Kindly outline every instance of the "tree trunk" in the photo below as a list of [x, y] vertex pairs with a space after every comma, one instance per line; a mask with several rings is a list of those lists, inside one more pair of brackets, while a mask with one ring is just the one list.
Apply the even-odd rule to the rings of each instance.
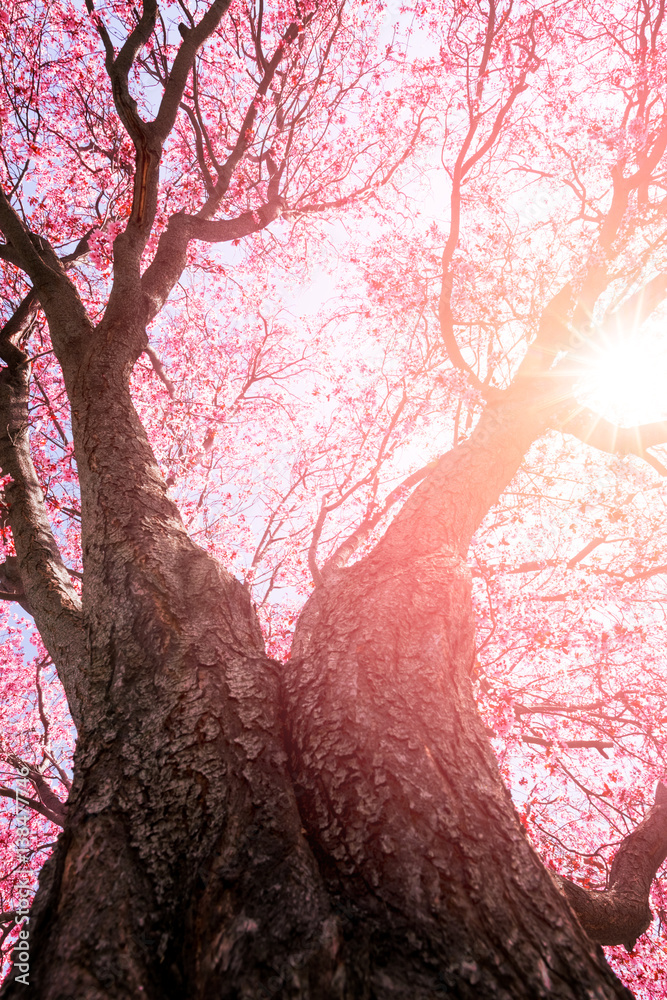
[[335, 904], [350, 920], [348, 934], [365, 956], [367, 984], [352, 996], [410, 997], [579, 998], [629, 996], [610, 974], [600, 953], [587, 941], [528, 842], [505, 787], [473, 700], [469, 676], [474, 654], [469, 575], [461, 561], [445, 554], [398, 565], [371, 557], [314, 600], [290, 664], [289, 712], [292, 762], [300, 809]]
[[526, 837], [501, 777], [472, 696], [470, 674], [475, 655], [470, 573], [461, 554], [482, 517], [512, 476], [543, 418], [520, 405], [515, 391], [485, 413], [470, 441], [447, 455], [409, 501], [372, 554], [315, 591], [299, 622], [287, 671], [286, 714], [291, 762], [301, 814], [337, 911], [345, 914], [352, 950], [361, 954], [367, 978], [352, 996], [393, 997], [600, 998], [630, 996], [609, 971], [601, 952], [585, 936]]
[[[267, 658], [246, 590], [189, 539], [169, 498], [129, 394], [130, 369], [146, 338], [133, 302], [96, 328], [61, 306], [51, 311], [50, 326], [67, 385], [81, 486], [84, 577], [82, 624], [85, 651], [61, 673], [66, 690], [78, 684], [79, 736], [65, 829], [43, 873], [30, 920], [30, 985], [37, 1000], [284, 998], [292, 1000], [424, 1000], [437, 997], [572, 998], [604, 1000], [629, 996], [586, 935], [524, 836], [477, 714], [469, 684], [474, 635], [465, 552], [476, 526], [517, 469], [526, 448], [544, 425], [544, 416], [526, 407], [525, 387], [507, 394], [484, 414], [470, 442], [446, 456], [413, 495], [373, 553], [316, 590], [299, 622], [292, 658], [284, 669]], [[40, 601], [39, 573], [17, 543], [19, 561]], [[19, 476], [10, 517], [28, 516]], [[11, 974], [1, 997], [16, 999], [25, 988]], [[40, 625], [48, 636], [60, 613], [46, 607]], [[26, 379], [12, 391], [26, 393]]]
[[[0, 463], [8, 476], [9, 519], [17, 558], [1, 575], [31, 610], [62, 681], [79, 733], [63, 834], [44, 868], [30, 918], [30, 989], [35, 1000], [424, 1000], [459, 998], [607, 1000], [629, 997], [574, 914], [580, 897], [551, 877], [525, 838], [475, 707], [469, 679], [475, 651], [467, 554], [472, 535], [518, 469], [525, 452], [559, 410], [552, 376], [542, 377], [579, 321], [569, 285], [553, 298], [511, 389], [493, 395], [470, 440], [443, 457], [412, 495], [375, 550], [349, 569], [334, 569], [312, 595], [297, 626], [292, 657], [284, 667], [268, 659], [247, 591], [190, 540], [167, 491], [129, 393], [131, 368], [147, 345], [146, 326], [163, 307], [185, 264], [189, 240], [224, 241], [258, 230], [283, 210], [282, 169], [269, 171], [266, 205], [231, 220], [215, 219], [236, 168], [250, 150], [256, 101], [201, 211], [172, 215], [149, 266], [141, 273], [157, 213], [160, 162], [198, 52], [220, 23], [229, 2], [214, 0], [183, 34], [155, 119], [143, 121], [129, 82], [138, 55], [153, 36], [159, 5], [147, 2], [118, 51], [102, 20], [98, 23], [117, 113], [136, 151], [132, 212], [114, 243], [114, 280], [102, 321], [95, 327], [66, 271], [67, 260], [30, 230], [0, 189], [3, 260], [22, 270], [32, 290], [0, 335]], [[80, 602], [50, 527], [28, 446], [29, 357], [22, 349], [36, 301], [44, 312], [70, 401], [82, 507], [83, 593]], [[604, 939], [606, 915], [631, 896], [634, 916], [613, 926], [628, 941], [647, 918], [642, 899], [667, 847], [662, 831], [666, 805], [659, 804], [617, 868], [618, 885], [585, 925]], [[612, 205], [598, 240], [603, 257], [618, 232], [632, 187], [616, 180]], [[285, 48], [307, 24], [301, 12], [262, 71], [257, 97], [264, 100]], [[606, 283], [605, 267], [596, 263], [579, 293], [579, 313], [588, 315]], [[5, 1000], [26, 996], [12, 972], [0, 993]], [[442, 333], [462, 368], [466, 362], [447, 331], [449, 299]]]
[[[31, 986], [37, 998], [194, 997], [261, 996], [261, 984], [289, 976], [326, 983], [333, 973], [328, 941], [334, 930], [325, 893], [304, 838], [276, 732], [277, 681], [271, 663], [262, 655], [261, 640], [245, 591], [193, 546], [183, 546], [178, 566], [188, 598], [151, 619], [144, 613], [127, 620], [124, 635], [117, 616], [109, 626], [112, 648], [104, 663], [98, 647], [96, 668], [108, 667], [104, 712], [100, 712], [94, 728], [79, 734], [67, 821], [56, 850], [44, 870], [31, 921]], [[6, 996], [17, 996], [22, 986], [9, 986]]]
[[[293, 982], [307, 991], [312, 978], [323, 996], [335, 970], [332, 958], [334, 923], [318, 871], [304, 838], [279, 736], [277, 668], [265, 655], [260, 629], [246, 590], [189, 539], [162, 480], [128, 391], [129, 373], [144, 331], [128, 325], [104, 325], [75, 339], [76, 349], [60, 353], [69, 396], [81, 487], [84, 572], [83, 618], [87, 640], [86, 699], [82, 708], [66, 826], [52, 858], [45, 867], [30, 922], [31, 987], [38, 998], [211, 997], [261, 996], [261, 983]], [[2, 995], [12, 997], [25, 987], [10, 981]]]

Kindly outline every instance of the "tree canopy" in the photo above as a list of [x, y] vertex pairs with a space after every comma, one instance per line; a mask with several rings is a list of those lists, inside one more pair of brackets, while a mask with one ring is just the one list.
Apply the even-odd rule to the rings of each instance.
[[[171, 703], [147, 726], [150, 766], [129, 748], [110, 792], [95, 768], [109, 747], [139, 747], [147, 664], [183, 695], [187, 663], [202, 678], [220, 642], [231, 652], [220, 721], [206, 710], [191, 723], [203, 745], [225, 745], [218, 774], [188, 763], [189, 785], [228, 787], [240, 825], [280, 828], [291, 844], [303, 833], [340, 921], [362, 882], [397, 913], [413, 886], [408, 847], [425, 857], [451, 820], [429, 814], [427, 800], [456, 793], [451, 765], [469, 732], [491, 744], [525, 833], [588, 934], [637, 998], [664, 998], [667, 826], [667, 530], [667, 28], [663, 0], [616, 4], [490, 0], [396, 7], [371, 0], [181, 1], [18, 0], [0, 13], [0, 269], [3, 280], [0, 389], [2, 692], [1, 933], [8, 997], [17, 973], [9, 969], [23, 911], [58, 836], [63, 859], [85, 827], [108, 808], [141, 812], [134, 782], [185, 752], [187, 728]], [[400, 996], [369, 974], [322, 992], [288, 993], [286, 973], [254, 955], [237, 961], [262, 971], [254, 996]], [[587, 996], [589, 967], [577, 953], [581, 990], [567, 992], [549, 960], [525, 996]], [[131, 974], [112, 983], [80, 957], [72, 959], [92, 997], [129, 996]], [[432, 981], [494, 996], [479, 958]], [[253, 820], [263, 782], [294, 794], [300, 822], [282, 817], [286, 791], [267, 793], [272, 819]], [[396, 934], [434, 941], [429, 918], [405, 905]], [[213, 992], [214, 972], [183, 973], [182, 997], [251, 995]], [[52, 861], [39, 893], [64, 892], [66, 861]], [[461, 750], [461, 780], [496, 765]], [[624, 996], [597, 956], [601, 996]], [[183, 791], [164, 827], [190, 816], [190, 791]], [[464, 707], [449, 731], [448, 699], [465, 687]], [[439, 688], [435, 648], [457, 669]], [[161, 843], [147, 838], [145, 866], [158, 871]], [[45, 901], [36, 911], [43, 942], [53, 921]], [[270, 780], [247, 761], [280, 758]], [[154, 818], [169, 789], [152, 777]], [[247, 809], [230, 774], [253, 790]], [[229, 606], [229, 635], [216, 638]], [[205, 821], [192, 836], [209, 845]], [[238, 927], [224, 945], [236, 956]]]

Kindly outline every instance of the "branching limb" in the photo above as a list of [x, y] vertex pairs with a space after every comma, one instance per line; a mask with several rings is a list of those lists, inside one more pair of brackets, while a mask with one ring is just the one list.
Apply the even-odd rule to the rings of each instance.
[[[142, 278], [142, 289], [148, 305], [149, 321], [159, 311], [185, 267], [188, 242], [195, 239], [211, 242], [225, 242], [240, 239], [264, 228], [281, 214], [286, 205], [276, 189], [276, 183], [269, 186], [267, 203], [254, 211], [244, 213], [233, 220], [213, 220], [228, 189], [234, 172], [252, 142], [258, 104], [266, 95], [287, 49], [298, 37], [300, 24], [292, 23], [288, 27], [271, 60], [265, 65], [255, 98], [247, 110], [236, 142], [225, 162], [219, 165], [217, 180], [209, 185], [207, 200], [196, 216], [173, 215], [160, 239], [154, 259]], [[208, 23], [216, 9], [217, 25], [230, 1], [224, 0], [221, 4], [215, 3], [196, 28], [186, 29], [183, 42], [166, 85], [162, 105], [154, 124], [162, 143], [173, 125], [189, 71], [182, 75], [185, 64], [185, 52], [190, 53], [193, 66], [197, 49], [214, 29]]]
[[107, 28], [95, 11], [93, 0], [86, 0], [87, 10], [97, 18], [97, 28], [104, 46], [106, 67], [112, 87], [115, 106], [121, 120], [135, 147], [136, 161], [132, 206], [127, 226], [114, 243], [114, 283], [107, 314], [112, 313], [132, 293], [138, 290], [141, 254], [151, 233], [157, 208], [159, 173], [164, 143], [173, 128], [190, 72], [193, 68], [197, 53], [206, 40], [213, 34], [229, 6], [230, 0], [214, 0], [199, 21], [182, 32], [183, 39], [165, 82], [163, 95], [155, 120], [146, 123], [138, 113], [137, 104], [129, 90], [129, 75], [142, 48], [149, 42], [154, 31], [158, 12], [157, 0], [144, 0], [141, 16], [116, 56]]
[[53, 791], [45, 777], [35, 768], [29, 766], [29, 773], [28, 777], [34, 786], [39, 796], [39, 798], [45, 810], [47, 810], [54, 822], [63, 825], [67, 807]]
[[67, 811], [67, 805], [57, 796], [40, 770], [13, 754], [9, 754], [7, 759], [10, 764], [22, 772], [32, 784], [38, 795], [37, 799], [20, 794], [14, 789], [4, 786], [0, 786], [0, 795], [20, 801], [58, 825], [63, 827]]
[[[573, 569], [588, 555], [602, 544], [608, 541], [604, 537], [595, 537], [573, 556], [568, 560], [554, 558], [537, 560], [528, 560], [514, 567], [501, 564], [492, 564], [477, 568], [471, 570], [473, 577], [487, 578], [491, 575], [498, 573], [515, 574], [538, 573], [546, 569], [561, 565], [569, 569]], [[593, 572], [600, 572], [597, 568], [593, 568]]]
[[[509, 93], [497, 109], [485, 139], [475, 146], [482, 123], [487, 113], [480, 110], [493, 48], [503, 28], [504, 20], [496, 21], [496, 10], [494, 4], [489, 4], [484, 45], [474, 81], [469, 74], [468, 82], [469, 124], [452, 171], [452, 189], [450, 199], [450, 224], [448, 237], [442, 255], [442, 281], [439, 302], [439, 316], [442, 339], [450, 359], [456, 368], [466, 373], [473, 387], [482, 388], [482, 382], [469, 364], [464, 359], [456, 339], [452, 303], [454, 280], [452, 268], [460, 237], [463, 189], [466, 178], [473, 168], [499, 140], [505, 121], [522, 93], [528, 88], [528, 78], [539, 66], [535, 33], [535, 14], [526, 35], [524, 63]], [[491, 110], [497, 107], [495, 99]], [[473, 86], [476, 95], [472, 99]]]
[[44, 755], [49, 761], [58, 773], [61, 782], [69, 793], [71, 791], [72, 783], [66, 772], [64, 770], [59, 764], [54, 756], [46, 750], [43, 750]]
[[[560, 351], [566, 350], [570, 353], [557, 367], [566, 378], [576, 367], [582, 344], [598, 343], [606, 336], [615, 334], [620, 330], [635, 329], [654, 312], [667, 296], [667, 273], [658, 273], [609, 315], [597, 329], [584, 336], [581, 331], [589, 328], [595, 302], [610, 280], [607, 270], [607, 260], [622, 229], [630, 195], [650, 174], [650, 170], [658, 162], [667, 142], [667, 122], [663, 122], [652, 149], [648, 150], [643, 167], [628, 178], [623, 176], [623, 162], [614, 165], [611, 172], [613, 191], [612, 203], [603, 221], [594, 250], [591, 254], [588, 269], [575, 300], [571, 283], [567, 284], [550, 302], [543, 313], [537, 337], [530, 347], [518, 373], [532, 375], [547, 369]], [[640, 455], [655, 466], [655, 458]]]
[[425, 115], [420, 114], [412, 134], [404, 149], [392, 160], [377, 169], [358, 186], [340, 197], [327, 200], [297, 202], [286, 209], [283, 214], [286, 219], [297, 219], [307, 216], [332, 210], [341, 209], [368, 199], [390, 184], [393, 178], [400, 168], [410, 157], [414, 153], [421, 135], [425, 120]]
[[667, 295], [667, 272], [662, 272], [656, 275], [612, 312], [608, 316], [603, 325], [603, 333], [615, 333], [621, 330], [633, 330], [638, 328], [655, 310], [664, 300]]
[[61, 265], [55, 253], [47, 241], [32, 234], [12, 206], [4, 191], [0, 187], [0, 227], [7, 242], [2, 249], [2, 257], [27, 273], [35, 284], [46, 281], [56, 273], [61, 272]]
[[[60, 258], [60, 264], [65, 268], [87, 254], [90, 248], [90, 238], [94, 230], [90, 228], [78, 242], [73, 251]], [[10, 244], [0, 244], [0, 259], [13, 264], [20, 269], [30, 273], [26, 260], [17, 249]], [[0, 192], [2, 199], [2, 209], [5, 214], [5, 218], [8, 222], [13, 212], [9, 202], [4, 193]], [[48, 242], [42, 238], [38, 238], [29, 233], [34, 248], [40, 249], [50, 248]], [[21, 227], [15, 229], [16, 234], [22, 241]], [[4, 230], [4, 226], [0, 221], [0, 227]], [[23, 248], [28, 249], [27, 241]]]
[[155, 257], [142, 277], [142, 290], [145, 298], [149, 321], [159, 312], [179, 278], [186, 264], [188, 243], [194, 239], [210, 242], [230, 242], [262, 230], [272, 221], [280, 216], [283, 207], [281, 199], [266, 204], [255, 211], [243, 213], [235, 219], [209, 220], [183, 214], [172, 216], [165, 231], [160, 237]]
[[604, 945], [623, 944], [628, 951], [632, 950], [636, 941], [649, 927], [652, 917], [648, 902], [649, 891], [654, 877], [667, 856], [667, 787], [659, 781], [656, 792], [655, 803], [639, 826], [624, 839], [612, 863], [607, 891], [588, 890], [553, 872], [554, 880], [565, 896], [591, 940]]
[[168, 77], [157, 117], [152, 124], [153, 133], [162, 144], [173, 128], [190, 72], [194, 66], [196, 54], [204, 43], [217, 28], [230, 5], [231, 0], [214, 0], [199, 22], [181, 31], [183, 39]]
[[574, 308], [576, 299], [572, 285], [569, 281], [547, 303], [541, 315], [538, 331], [517, 371], [517, 377], [521, 378], [544, 374], [549, 371], [557, 354], [567, 347], [572, 330], [570, 322], [570, 317]]
[[82, 668], [86, 660], [85, 639], [81, 619], [80, 601], [71, 581], [49, 523], [41, 487], [30, 455], [28, 402], [30, 370], [29, 358], [20, 346], [35, 318], [35, 296], [31, 291], [0, 333], [0, 357], [7, 366], [0, 373], [0, 464], [3, 474], [12, 477], [5, 487], [9, 521], [17, 554], [16, 564], [9, 562], [12, 587], [25, 597], [47, 648], [55, 663], [66, 692], [75, 724], [79, 721], [83, 682]]
[[[565, 740], [564, 743], [568, 748], [579, 749], [596, 749], [603, 757], [608, 758], [608, 754], [604, 751], [607, 749], [612, 749], [614, 746], [613, 742], [600, 740]], [[555, 741], [533, 736], [522, 736], [521, 738], [523, 743], [539, 745], [546, 748], [550, 748], [554, 746]]]
[[93, 0], [85, 0], [88, 13], [95, 16], [97, 30], [104, 46], [106, 70], [111, 83], [115, 107], [120, 119], [128, 133], [138, 148], [147, 137], [146, 126], [139, 115], [136, 102], [131, 96], [129, 90], [129, 74], [135, 59], [142, 47], [149, 41], [154, 29], [158, 7], [157, 0], [144, 0], [142, 13], [117, 55], [107, 29], [100, 17], [95, 12]]
[[[73, 254], [61, 261], [47, 240], [30, 232], [0, 187], [0, 228], [4, 234], [15, 258], [12, 262], [22, 269], [31, 279], [33, 286], [14, 316], [0, 334], [4, 351], [12, 351], [11, 341], [35, 306], [38, 297], [49, 323], [52, 340], [58, 353], [71, 345], [77, 351], [82, 333], [90, 331], [91, 324], [76, 288], [66, 273], [67, 264], [86, 252], [89, 239], [85, 235]], [[1, 353], [2, 360], [7, 360]]]
[[[62, 827], [64, 823], [66, 812], [66, 808], [64, 804], [58, 800], [60, 808], [55, 811], [38, 799], [21, 796], [21, 802], [51, 821]], [[0, 786], [0, 795], [15, 800], [16, 798], [16, 790], [5, 786]]]
[[151, 346], [145, 348], [144, 352], [149, 358], [156, 374], [164, 384], [171, 399], [175, 399], [175, 388], [174, 383], [170, 380], [166, 374], [162, 363], [156, 352]]

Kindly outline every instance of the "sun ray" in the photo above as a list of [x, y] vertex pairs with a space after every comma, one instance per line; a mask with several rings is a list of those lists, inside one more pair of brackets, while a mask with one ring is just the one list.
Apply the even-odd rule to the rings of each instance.
[[621, 334], [606, 338], [604, 342], [588, 350], [582, 365], [582, 374], [577, 387], [577, 399], [603, 418], [622, 427], [632, 427], [664, 419], [667, 414], [667, 347], [664, 336], [656, 331], [652, 333], [625, 335]]

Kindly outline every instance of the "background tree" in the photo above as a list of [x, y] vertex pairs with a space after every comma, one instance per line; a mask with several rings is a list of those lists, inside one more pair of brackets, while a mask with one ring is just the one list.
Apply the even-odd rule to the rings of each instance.
[[[62, 826], [30, 913], [30, 982], [40, 997], [437, 997], [628, 997], [595, 943], [631, 949], [650, 924], [649, 889], [667, 851], [662, 640], [662, 402], [629, 390], [627, 345], [650, 356], [664, 298], [664, 12], [660, 3], [614, 8], [449, 5], [415, 14], [402, 41], [370, 4], [263, 5], [114, 3], [98, 10], [87, 0], [85, 12], [74, 4], [17, 3], [3, 18], [1, 251], [6, 293], [0, 389], [5, 600], [33, 616], [37, 657], [27, 656], [16, 619], [7, 619], [5, 760], [34, 815], [21, 852], [5, 828], [5, 943], [15, 942], [20, 890]], [[656, 933], [628, 962], [611, 953], [626, 980], [650, 997], [664, 947]], [[599, 364], [626, 349], [621, 392], [611, 393]], [[448, 176], [449, 213], [441, 225], [442, 167]], [[562, 874], [548, 872], [525, 833]], [[78, 738], [69, 769], [70, 712]], [[2, 996], [23, 990], [13, 971]], [[15, 791], [9, 779], [1, 789], [8, 810]], [[515, 786], [516, 813], [502, 778]]]

